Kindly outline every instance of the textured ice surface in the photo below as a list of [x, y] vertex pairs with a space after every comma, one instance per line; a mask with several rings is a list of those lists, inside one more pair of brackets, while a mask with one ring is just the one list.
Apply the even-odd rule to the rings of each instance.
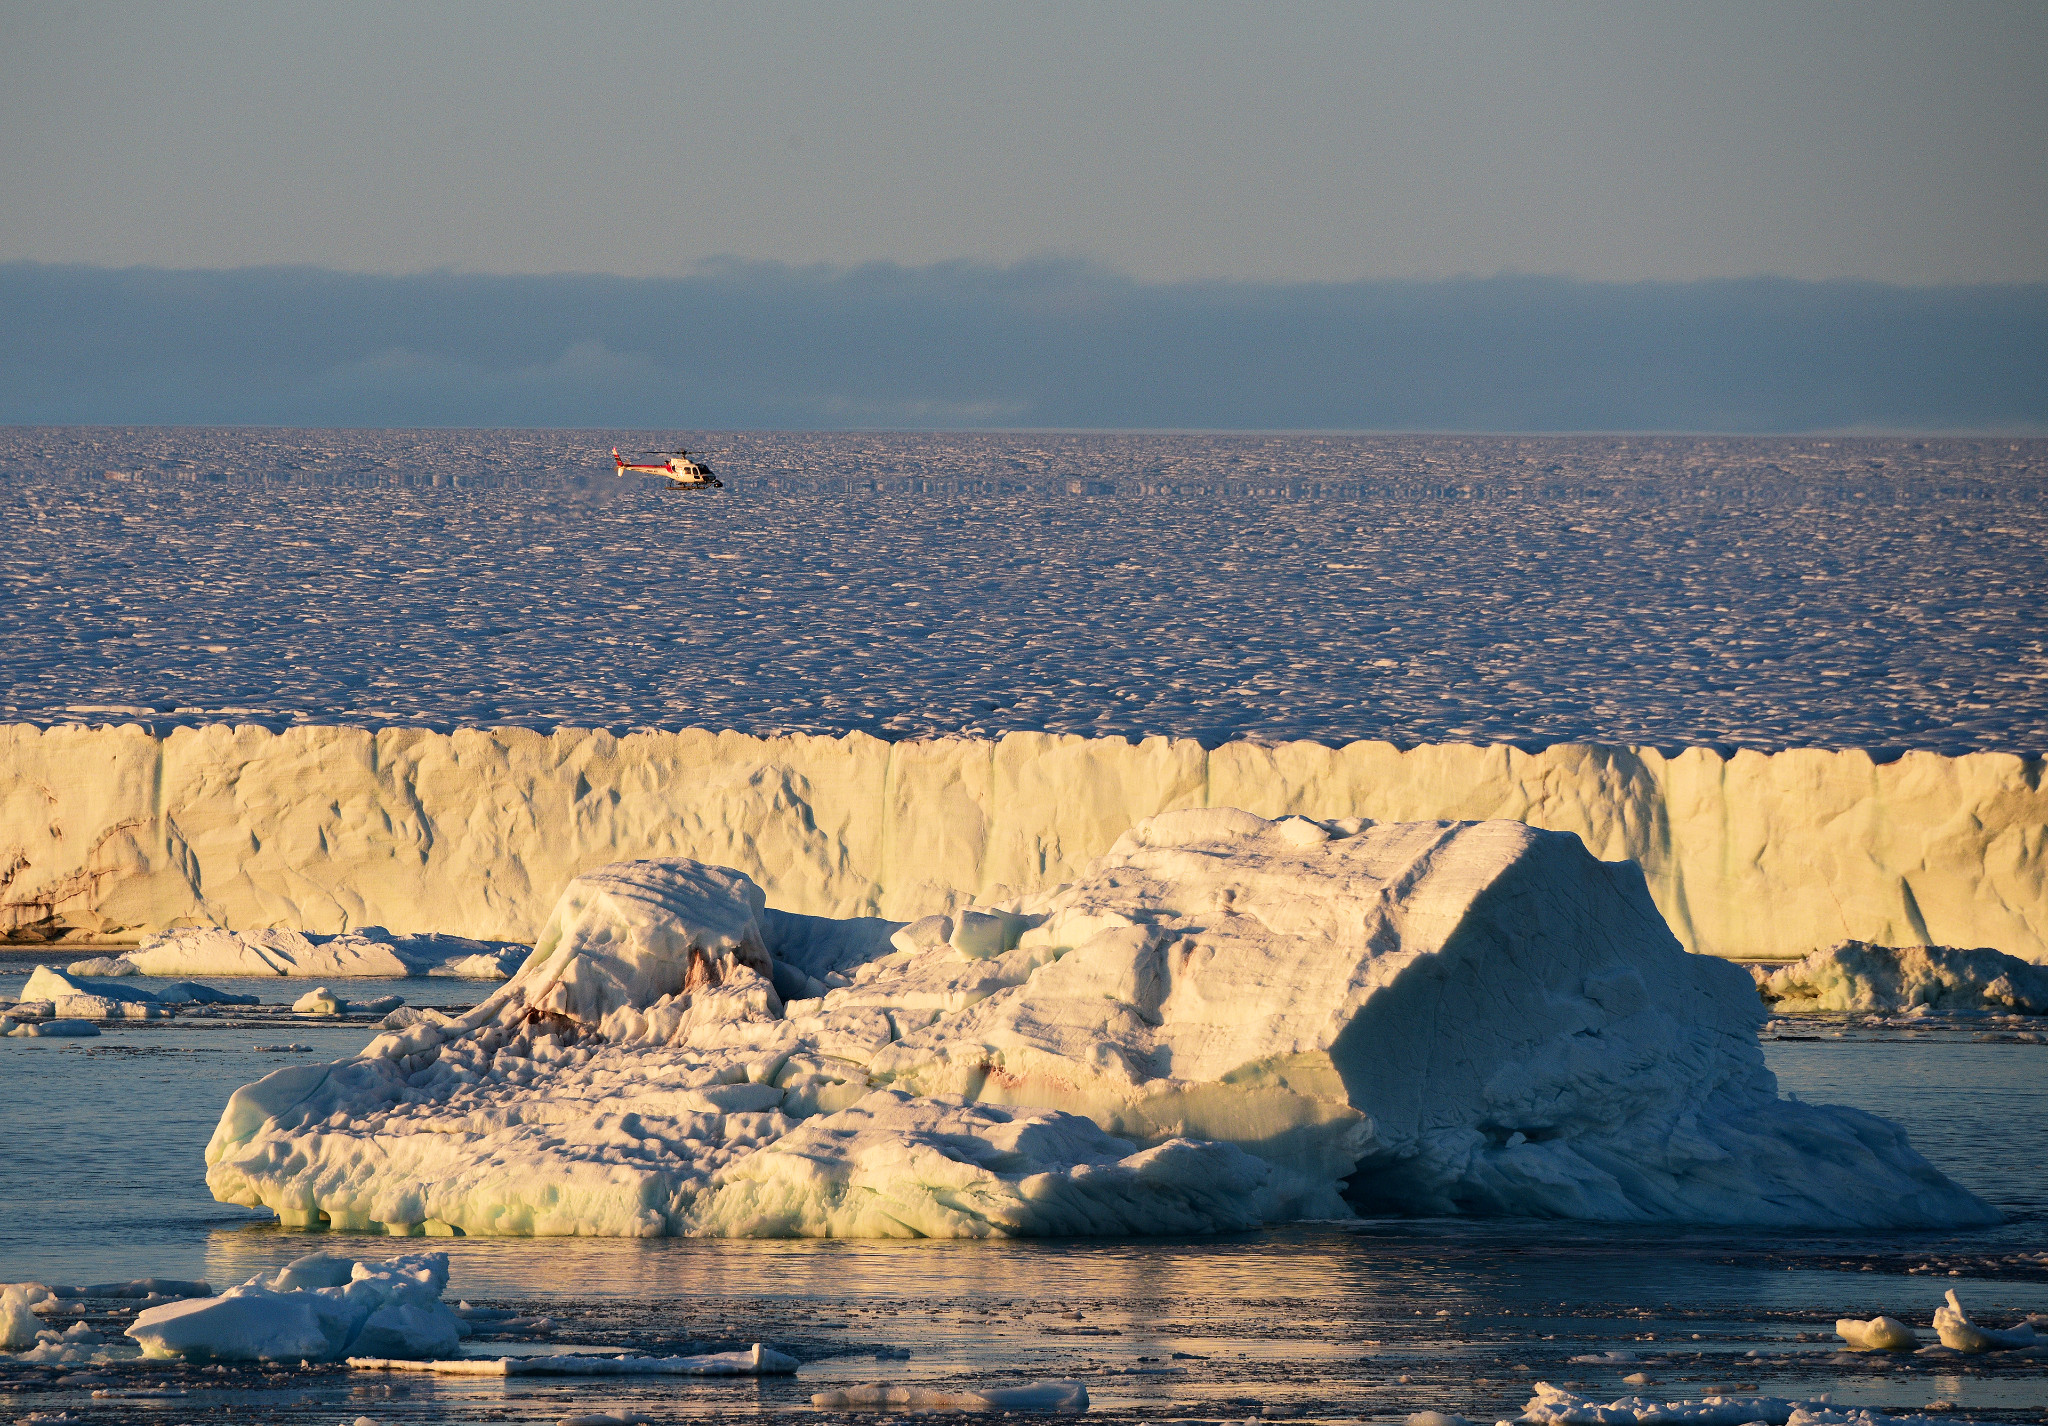
[[378, 926], [364, 926], [336, 935], [310, 935], [291, 929], [232, 931], [214, 927], [181, 928], [151, 934], [123, 958], [142, 974], [153, 976], [209, 975], [214, 976], [346, 977], [384, 979], [423, 975], [506, 980], [528, 954], [523, 944], [483, 941], [452, 935], [396, 935]]
[[[741, 874], [680, 859], [616, 864], [572, 881], [519, 977], [459, 1021], [436, 1017], [377, 1037], [359, 1059], [280, 1070], [231, 1097], [207, 1151], [209, 1186], [221, 1200], [272, 1207], [287, 1224], [469, 1233], [871, 1237], [1196, 1232], [1347, 1212], [1344, 1196], [1377, 1207], [1607, 1219], [1883, 1226], [1993, 1222], [1998, 1214], [1933, 1171], [1883, 1119], [1779, 1099], [1754, 1037], [1762, 1009], [1741, 969], [1682, 952], [1654, 912], [1635, 867], [1595, 862], [1576, 839], [1511, 823], [1321, 824], [1222, 810], [1170, 813], [1138, 825], [1072, 885], [896, 936], [823, 934], [830, 956], [804, 957], [804, 917], [781, 920], [770, 950], [760, 889]], [[785, 1002], [777, 984], [823, 989]], [[862, 965], [841, 959], [852, 942], [870, 948]]]
[[353, 1354], [393, 1358], [450, 1355], [469, 1330], [441, 1299], [448, 1278], [447, 1255], [423, 1252], [380, 1261], [361, 1260], [336, 1252], [307, 1255], [275, 1273], [259, 1275], [219, 1296], [190, 1299], [143, 1309], [126, 1332], [148, 1357], [232, 1361], [260, 1360], [329, 1361]]
[[1752, 969], [1763, 999], [1782, 1012], [1889, 1012], [1923, 1007], [1943, 1011], [1991, 1011], [2048, 1016], [2048, 968], [1994, 950], [1931, 946], [1887, 947], [1851, 941], [1827, 950], [1815, 951], [1796, 964], [1773, 969], [1759, 966]]
[[2048, 751], [2048, 470], [2048, 442], [1967, 440], [1025, 435], [737, 435], [700, 438], [729, 480], [716, 498], [680, 500], [612, 476], [606, 450], [629, 433], [11, 429], [0, 433], [0, 499], [12, 555], [0, 578], [0, 717], [16, 719], [662, 726], [912, 734], [1025, 729], [1227, 737], [1840, 746]]

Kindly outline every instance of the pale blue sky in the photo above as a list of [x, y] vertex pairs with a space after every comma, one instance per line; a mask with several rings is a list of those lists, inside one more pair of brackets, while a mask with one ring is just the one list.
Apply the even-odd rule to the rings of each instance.
[[719, 254], [794, 263], [1012, 261], [1034, 254], [1084, 255], [1138, 279], [1343, 280], [1528, 272], [1622, 281], [1773, 274], [1918, 283], [2048, 280], [2048, 4], [1203, 4], [916, 4], [106, 3], [0, 0], [0, 259], [200, 268], [295, 262], [361, 272], [680, 274]]

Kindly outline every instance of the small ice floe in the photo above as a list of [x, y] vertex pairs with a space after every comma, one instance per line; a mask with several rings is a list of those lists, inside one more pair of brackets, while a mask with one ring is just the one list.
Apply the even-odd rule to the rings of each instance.
[[14, 1362], [65, 1365], [85, 1365], [100, 1359], [105, 1340], [82, 1322], [76, 1322], [62, 1332], [46, 1329], [37, 1331], [34, 1344], [14, 1357]]
[[1053, 1380], [1006, 1388], [950, 1388], [910, 1384], [855, 1384], [812, 1395], [812, 1405], [829, 1408], [864, 1407], [901, 1407], [968, 1412], [993, 1411], [1085, 1411], [1090, 1403], [1084, 1384], [1076, 1380]]
[[301, 1014], [338, 1015], [348, 1009], [348, 1003], [336, 995], [324, 984], [301, 996], [291, 1007], [294, 1012]]
[[257, 995], [241, 995], [225, 991], [193, 981], [178, 981], [156, 989], [153, 993], [158, 1004], [182, 1004], [256, 1005], [261, 1002]]
[[126, 977], [140, 975], [139, 968], [124, 956], [99, 956], [71, 962], [66, 968], [66, 974], [75, 977]]
[[2035, 1330], [2031, 1318], [2011, 1329], [2001, 1330], [1984, 1327], [1972, 1322], [1963, 1308], [1955, 1291], [1951, 1289], [1946, 1294], [1946, 1304], [1935, 1311], [1932, 1324], [1942, 1345], [1960, 1353], [1972, 1355], [1998, 1351], [2022, 1350], [2048, 1344], [2048, 1340]]
[[153, 1277], [80, 1286], [54, 1286], [48, 1289], [55, 1299], [107, 1298], [112, 1299], [184, 1299], [211, 1296], [211, 1285], [204, 1281], [164, 1279]]
[[1853, 1319], [1839, 1319], [1835, 1325], [1835, 1334], [1853, 1351], [1914, 1351], [1919, 1344], [1913, 1330], [1901, 1321], [1881, 1314], [1866, 1322]]
[[21, 997], [23, 1001], [50, 1001], [56, 1018], [98, 1020], [159, 1018], [167, 1012], [150, 992], [104, 980], [76, 978], [47, 965], [37, 965], [24, 986]]
[[275, 1053], [306, 1053], [312, 1051], [312, 1046], [300, 1043], [289, 1043], [287, 1044], [259, 1044], [252, 1047], [256, 1052]]
[[1773, 970], [1760, 966], [1750, 968], [1762, 999], [1780, 1013], [1823, 1012], [2001, 1011], [2048, 1016], [2048, 968], [1989, 948], [1970, 949], [1936, 946], [1887, 947], [1859, 941], [1847, 941], [1830, 949], [1814, 952], [1799, 962]]
[[73, 1038], [96, 1037], [101, 1033], [97, 1025], [85, 1019], [55, 1019], [13, 1022], [10, 1017], [5, 1033], [10, 1037], [39, 1038]]
[[1607, 1366], [1636, 1365], [1640, 1360], [1634, 1353], [1623, 1350], [1611, 1350], [1603, 1353], [1578, 1355], [1568, 1358], [1568, 1363], [1574, 1365], [1603, 1365]]
[[398, 1370], [462, 1376], [737, 1376], [789, 1375], [798, 1371], [798, 1360], [756, 1342], [748, 1350], [687, 1356], [661, 1357], [565, 1354], [525, 1357], [431, 1359], [427, 1360], [350, 1356], [347, 1365], [360, 1370]]
[[337, 1253], [319, 1253], [300, 1258], [274, 1273], [259, 1275], [217, 1297], [175, 1302], [142, 1310], [126, 1333], [150, 1358], [331, 1361], [356, 1351], [395, 1357], [428, 1357], [452, 1352], [469, 1329], [441, 1300], [449, 1264], [444, 1253], [409, 1254], [383, 1261], [362, 1261]]
[[197, 1003], [252, 1005], [259, 1002], [254, 995], [238, 995], [191, 981], [176, 982], [153, 991], [109, 981], [84, 978], [78, 969], [89, 962], [78, 962], [61, 972], [47, 965], [38, 965], [23, 988], [23, 1002], [48, 1001], [58, 1017], [104, 1020], [119, 1019], [155, 1019], [167, 1013], [167, 1007]]
[[1409, 1414], [1404, 1418], [1403, 1426], [1478, 1426], [1478, 1424], [1463, 1416], [1430, 1410], [1424, 1410]]
[[49, 1287], [34, 1283], [19, 1283], [0, 1287], [0, 1350], [11, 1352], [24, 1350], [34, 1346], [44, 1326], [35, 1313], [37, 1308], [54, 1302], [55, 1296]]

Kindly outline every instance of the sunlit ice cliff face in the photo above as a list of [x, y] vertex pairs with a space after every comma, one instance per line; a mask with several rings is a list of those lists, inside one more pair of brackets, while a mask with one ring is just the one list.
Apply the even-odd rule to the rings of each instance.
[[26, 924], [119, 942], [182, 925], [331, 934], [364, 927], [532, 942], [569, 878], [619, 859], [680, 856], [744, 871], [783, 909], [834, 917], [918, 915], [1031, 894], [1073, 879], [1139, 820], [1174, 809], [1237, 806], [1265, 816], [1365, 817], [1380, 821], [1509, 819], [1577, 835], [1596, 857], [1637, 862], [1659, 913], [1687, 949], [1738, 958], [1791, 959], [1845, 942], [1980, 947], [2048, 961], [2048, 786], [2039, 757], [1912, 752], [1885, 762], [1859, 751], [1730, 752], [1564, 744], [1530, 752], [1512, 746], [1201, 742], [1041, 734], [887, 742], [863, 734], [754, 736], [728, 731], [456, 730], [216, 725], [156, 732], [140, 726], [0, 727], [0, 929]]
[[222, 1200], [272, 1207], [285, 1223], [435, 1233], [944, 1236], [1215, 1231], [1368, 1209], [1797, 1226], [1952, 1225], [1996, 1221], [1996, 1212], [1931, 1169], [1886, 1120], [1780, 1099], [1756, 1042], [1761, 1003], [1743, 970], [1682, 950], [1632, 865], [1597, 861], [1576, 837], [1509, 823], [1268, 820], [1234, 809], [1194, 809], [1144, 819], [1065, 885], [907, 922], [780, 913], [745, 874], [681, 858], [611, 864], [570, 881], [522, 972], [474, 1011], [379, 1036], [357, 1059], [281, 1071], [235, 1093], [207, 1150], [209, 1186]]

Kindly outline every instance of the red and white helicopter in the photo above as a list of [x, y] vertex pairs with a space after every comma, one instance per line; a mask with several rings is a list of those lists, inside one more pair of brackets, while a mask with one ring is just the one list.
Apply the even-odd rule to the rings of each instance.
[[611, 452], [614, 457], [617, 475], [635, 474], [660, 475], [669, 481], [668, 490], [722, 488], [722, 483], [708, 466], [690, 458], [687, 450], [679, 448], [672, 452], [642, 452], [637, 455], [661, 457], [661, 463], [646, 463], [627, 461], [615, 446]]

